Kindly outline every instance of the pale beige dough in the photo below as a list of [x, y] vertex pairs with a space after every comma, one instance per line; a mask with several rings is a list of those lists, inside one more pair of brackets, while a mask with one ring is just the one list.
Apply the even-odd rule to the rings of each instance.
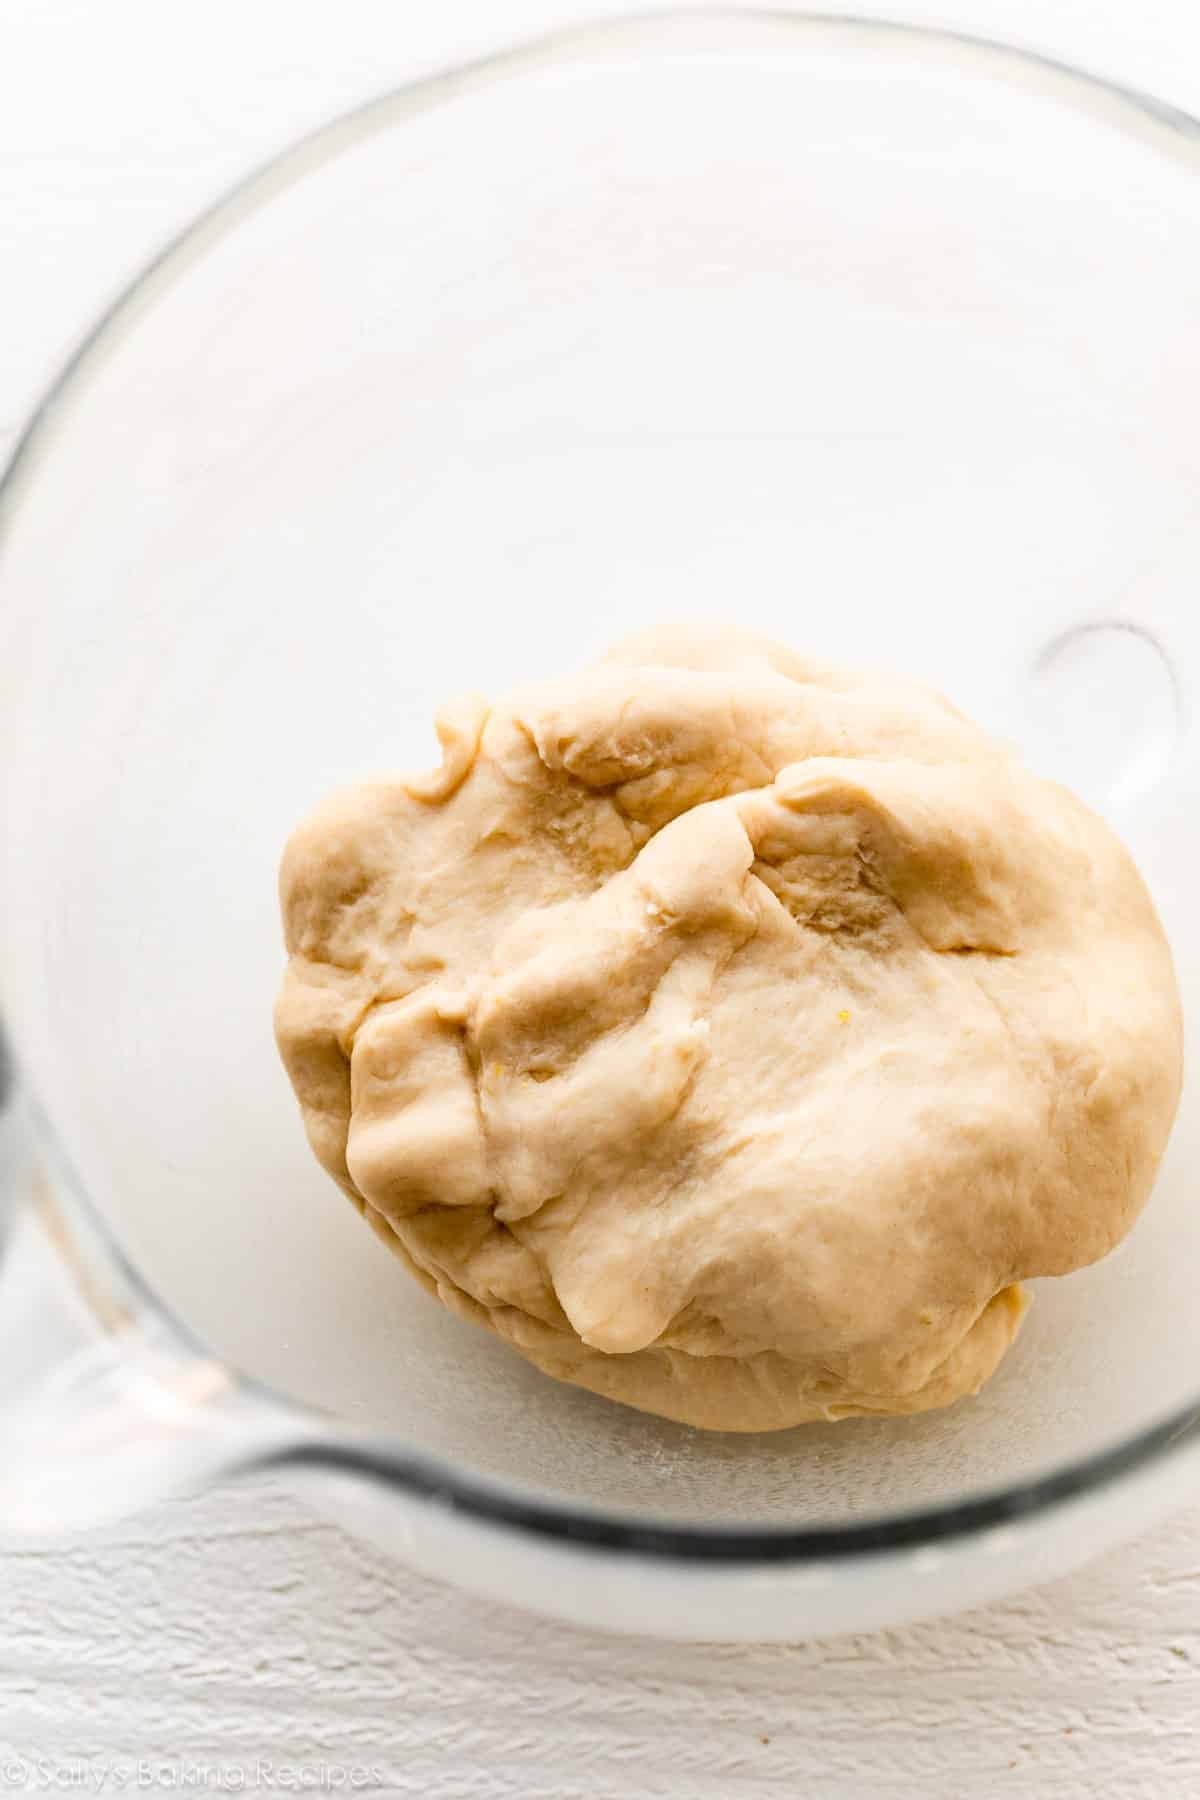
[[1149, 1192], [1180, 1094], [1182, 1022], [1169, 951], [1148, 895], [1124, 846], [1073, 794], [1040, 779], [935, 694], [908, 680], [828, 667], [735, 631], [675, 629], [630, 640], [586, 672], [520, 690], [490, 707], [470, 697], [440, 717], [444, 767], [433, 777], [365, 783], [329, 799], [291, 837], [280, 874], [288, 963], [275, 1024], [315, 1154], [419, 1279], [457, 1313], [488, 1326], [550, 1374], [643, 1409], [708, 1428], [757, 1431], [859, 1413], [915, 1413], [979, 1390], [1018, 1330], [1024, 1278], [1065, 1273], [1106, 1254], [1128, 1230]]

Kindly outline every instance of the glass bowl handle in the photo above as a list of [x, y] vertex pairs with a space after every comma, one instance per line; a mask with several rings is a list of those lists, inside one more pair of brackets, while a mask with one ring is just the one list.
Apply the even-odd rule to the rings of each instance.
[[61, 1169], [0, 1040], [0, 1538], [27, 1540], [95, 1526], [277, 1456], [294, 1442], [302, 1421], [252, 1389], [208, 1355], [165, 1315], [123, 1262], [86, 1205], [72, 1198], [70, 1180]]

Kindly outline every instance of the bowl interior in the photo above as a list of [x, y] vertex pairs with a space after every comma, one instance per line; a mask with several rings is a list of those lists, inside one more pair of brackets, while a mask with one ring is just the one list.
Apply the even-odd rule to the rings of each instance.
[[1200, 550], [1200, 193], [1195, 142], [1180, 126], [1096, 85], [1008, 54], [914, 32], [749, 18], [614, 29], [396, 99], [288, 162], [145, 286], [55, 405], [12, 496], [2, 583], [3, 996], [18, 1051], [96, 1203], [153, 1286], [221, 1355], [288, 1392], [470, 1469], [592, 1504], [696, 1520], [798, 1523], [890, 1513], [1019, 1480], [1129, 1435], [1200, 1388], [1200, 1224], [1190, 1181], [1200, 1109], [1192, 1082], [1158, 1190], [1133, 1238], [1103, 1266], [1040, 1288], [1018, 1346], [980, 1399], [913, 1422], [864, 1421], [752, 1439], [697, 1434], [553, 1384], [419, 1293], [312, 1162], [270, 1033], [281, 961], [274, 870], [289, 825], [335, 783], [435, 759], [430, 714], [441, 698], [575, 665], [624, 632], [664, 617], [735, 618], [820, 655], [891, 665], [925, 677], [1112, 816], [1136, 852], [1171, 932], [1189, 1013], [1200, 990], [1200, 930], [1192, 903]]

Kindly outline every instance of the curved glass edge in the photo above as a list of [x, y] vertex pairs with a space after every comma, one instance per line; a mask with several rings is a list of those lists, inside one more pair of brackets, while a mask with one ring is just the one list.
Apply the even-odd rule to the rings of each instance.
[[330, 1441], [305, 1443], [261, 1459], [256, 1465], [360, 1477], [400, 1487], [472, 1518], [583, 1548], [674, 1561], [726, 1565], [834, 1562], [938, 1546], [1019, 1524], [1074, 1499], [1096, 1493], [1175, 1450], [1200, 1443], [1200, 1401], [1118, 1447], [1029, 1482], [939, 1506], [850, 1523], [806, 1527], [688, 1526], [555, 1504], [456, 1474], [450, 1479], [422, 1460]]
[[[150, 305], [227, 233], [309, 172], [372, 135], [496, 80], [520, 77], [586, 57], [592, 50], [682, 47], [688, 34], [726, 33], [745, 43], [795, 39], [807, 32], [886, 37], [922, 48], [956, 49], [1061, 80], [1079, 96], [1116, 102], [1130, 123], [1165, 129], [1169, 140], [1200, 140], [1200, 119], [1157, 97], [1034, 49], [979, 35], [883, 16], [690, 6], [679, 10], [642, 12], [556, 31], [387, 90], [306, 134], [262, 162], [169, 240], [103, 311], [52, 379], [21, 431], [0, 477], [0, 556], [23, 489], [52, 446], [56, 426], [86, 383]], [[251, 1402], [292, 1411], [307, 1424], [290, 1444], [245, 1460], [243, 1468], [287, 1468], [376, 1481], [479, 1521], [582, 1548], [674, 1561], [747, 1565], [839, 1561], [942, 1544], [1026, 1520], [1133, 1474], [1200, 1441], [1200, 1398], [1123, 1442], [1034, 1478], [971, 1498], [856, 1522], [803, 1527], [691, 1526], [553, 1502], [467, 1474], [380, 1435], [366, 1444], [345, 1438], [336, 1420], [313, 1409], [299, 1411], [287, 1398], [233, 1367], [229, 1377]], [[195, 1337], [129, 1263], [59, 1143], [49, 1114], [21, 1078], [84, 1230], [113, 1260], [142, 1306], [189, 1343]]]

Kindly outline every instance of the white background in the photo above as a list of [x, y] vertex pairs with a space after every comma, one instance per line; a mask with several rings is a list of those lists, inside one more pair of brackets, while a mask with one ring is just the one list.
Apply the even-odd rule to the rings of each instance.
[[[777, 1791], [825, 1800], [919, 1794], [928, 1800], [1055, 1795], [1061, 1800], [1200, 1796], [1200, 1511], [1068, 1581], [961, 1620], [831, 1644], [763, 1649], [666, 1646], [588, 1636], [495, 1609], [412, 1577], [314, 1518], [279, 1487], [261, 1484], [172, 1505], [95, 1541], [0, 1558], [0, 1790], [79, 1791], [86, 1772], [134, 1791], [218, 1777], [265, 1792], [368, 1778], [380, 1790], [447, 1800], [600, 1800], [619, 1795], [738, 1800]], [[431, 66], [570, 18], [628, 9], [591, 0], [208, 0], [203, 6], [139, 0], [0, 0], [0, 450], [57, 361], [123, 279], [196, 209], [278, 144], [329, 114]], [[1194, 0], [913, 0], [908, 16], [1006, 36], [1141, 85], [1200, 113], [1200, 5]]]

